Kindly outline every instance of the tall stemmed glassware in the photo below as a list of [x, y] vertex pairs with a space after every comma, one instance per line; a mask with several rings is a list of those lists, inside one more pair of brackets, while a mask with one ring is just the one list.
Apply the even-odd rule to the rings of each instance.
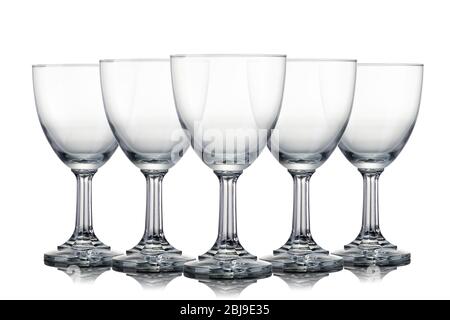
[[189, 141], [182, 128], [178, 119], [174, 103], [171, 83], [170, 64], [169, 59], [147, 59], [143, 60], [104, 60], [100, 62], [101, 82], [104, 104], [107, 117], [114, 134], [122, 149], [130, 160], [139, 168], [146, 178], [147, 188], [146, 220], [144, 234], [140, 242], [125, 255], [117, 257], [113, 260], [113, 270], [132, 273], [163, 272], [176, 272], [182, 271], [183, 265], [189, 259], [181, 255], [181, 251], [169, 244], [163, 232], [162, 185], [163, 178], [170, 168], [177, 163], [189, 146]]
[[112, 257], [118, 254], [111, 252], [110, 247], [100, 242], [94, 233], [92, 222], [92, 179], [98, 168], [102, 166], [111, 156], [117, 147], [117, 143], [108, 125], [102, 106], [98, 64], [87, 65], [33, 65], [33, 80], [35, 99], [39, 119], [44, 132], [51, 146], [58, 156], [75, 174], [77, 181], [76, 224], [74, 232], [68, 241], [59, 247], [57, 251], [46, 253], [44, 257], [45, 263], [50, 266], [65, 267], [72, 265], [83, 267], [89, 267], [110, 266]]
[[336, 253], [344, 258], [346, 265], [365, 266], [373, 265], [386, 266], [396, 266], [410, 263], [410, 254], [399, 250], [385, 239], [381, 233], [379, 225], [378, 198], [378, 180], [381, 173], [398, 155], [405, 145], [413, 129], [419, 110], [421, 94], [423, 71], [423, 65], [417, 64], [358, 64], [358, 76], [352, 115], [339, 147], [350, 162], [357, 167], [363, 177], [363, 219], [361, 231], [357, 238], [343, 250]]
[[200, 257], [200, 261], [186, 263], [184, 271], [186, 276], [198, 278], [207, 278], [228, 279], [265, 277], [271, 275], [271, 265], [265, 262], [258, 261], [241, 246], [237, 234], [236, 209], [236, 182], [243, 170], [252, 164], [266, 144], [270, 131], [274, 126], [279, 113], [282, 99], [285, 71], [285, 55], [177, 55], [171, 57], [172, 79], [175, 101], [179, 118], [184, 128], [189, 132], [192, 146], [204, 163], [210, 167], [219, 178], [220, 187], [219, 233], [216, 243], [207, 253]]
[[286, 70], [286, 79], [282, 109], [276, 126], [268, 144], [271, 151], [281, 164], [288, 169], [293, 178], [294, 184], [294, 196], [293, 225], [290, 237], [285, 245], [274, 251], [274, 255], [263, 259], [271, 262], [275, 272], [329, 272], [341, 270], [343, 266], [342, 258], [330, 255], [313, 240], [310, 230], [309, 191], [309, 184], [312, 174], [326, 161], [337, 145], [343, 133], [351, 113], [356, 75], [356, 60], [318, 60], [288, 59]]

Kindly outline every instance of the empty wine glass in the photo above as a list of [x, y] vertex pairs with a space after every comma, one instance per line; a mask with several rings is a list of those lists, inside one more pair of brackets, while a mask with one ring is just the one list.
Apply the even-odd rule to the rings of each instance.
[[288, 59], [286, 69], [286, 78], [282, 109], [277, 123], [268, 145], [272, 153], [293, 177], [294, 185], [293, 225], [290, 237], [285, 245], [274, 251], [274, 255], [263, 259], [272, 263], [275, 272], [329, 272], [338, 271], [343, 268], [342, 258], [333, 256], [316, 244], [310, 232], [309, 184], [312, 175], [328, 158], [336, 147], [343, 133], [351, 113], [356, 75], [356, 60], [322, 60]]
[[285, 67], [285, 55], [177, 55], [171, 57], [172, 79], [175, 102], [179, 118], [183, 126], [189, 133], [193, 149], [218, 177], [220, 182], [220, 198], [219, 231], [217, 240], [213, 247], [197, 261], [185, 263], [184, 274], [195, 278], [206, 278], [227, 279], [267, 277], [271, 275], [271, 264], [259, 261], [241, 246], [237, 234], [236, 209], [236, 182], [243, 170], [252, 164], [266, 144], [270, 131], [275, 124], [280, 109], [284, 85]]
[[385, 239], [381, 233], [379, 225], [378, 198], [378, 180], [385, 167], [394, 161], [405, 145], [413, 129], [419, 110], [421, 94], [423, 71], [423, 64], [358, 64], [358, 77], [356, 85], [353, 111], [347, 128], [339, 145], [340, 149], [349, 161], [358, 168], [363, 177], [364, 190], [362, 227], [359, 235], [353, 242], [345, 246], [345, 249], [335, 253], [343, 257], [346, 265], [365, 266], [373, 265], [386, 266], [396, 266], [410, 263], [410, 254], [399, 250]]
[[120, 146], [129, 159], [139, 168], [146, 178], [147, 190], [145, 231], [141, 241], [124, 255], [114, 258], [113, 263], [113, 270], [131, 273], [164, 272], [182, 272], [183, 264], [190, 259], [181, 255], [181, 251], [175, 248], [166, 240], [163, 230], [162, 187], [163, 178], [170, 168], [177, 163], [189, 146], [189, 142], [179, 122], [174, 104], [171, 82], [170, 64], [169, 59], [142, 59], [140, 60], [104, 60], [100, 61], [101, 84], [105, 109], [108, 121]]
[[68, 241], [59, 247], [57, 251], [46, 253], [44, 257], [45, 264], [64, 268], [73, 265], [81, 267], [95, 267], [110, 266], [112, 257], [118, 254], [111, 251], [110, 247], [99, 241], [94, 232], [92, 221], [92, 179], [98, 168], [102, 166], [111, 156], [117, 147], [117, 143], [108, 125], [102, 106], [98, 64], [66, 64], [62, 65], [33, 65], [33, 81], [35, 101], [40, 122], [44, 132], [51, 146], [60, 159], [70, 168], [77, 178], [76, 224], [74, 232]]

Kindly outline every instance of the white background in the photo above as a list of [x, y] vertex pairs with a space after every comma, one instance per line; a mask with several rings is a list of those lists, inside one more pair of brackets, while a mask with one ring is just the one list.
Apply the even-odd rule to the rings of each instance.
[[[105, 1], [18, 0], [0, 2], [0, 137], [1, 141], [0, 206], [0, 298], [216, 298], [215, 293], [204, 284], [182, 277], [175, 278], [164, 290], [144, 290], [134, 279], [113, 271], [104, 272], [93, 284], [74, 283], [64, 272], [43, 266], [43, 253], [66, 241], [73, 229], [75, 206], [75, 180], [71, 172], [54, 154], [42, 133], [35, 110], [31, 78], [31, 65], [37, 63], [95, 62], [100, 58], [164, 57], [174, 53], [285, 53], [292, 57], [353, 58], [366, 62], [419, 62], [425, 64], [423, 95], [418, 122], [408, 144], [395, 162], [386, 169], [381, 179], [381, 224], [384, 235], [392, 242], [412, 252], [412, 263], [388, 274], [381, 282], [362, 282], [348, 270], [328, 276], [317, 283], [313, 289], [293, 290], [280, 278], [272, 277], [250, 285], [237, 298], [275, 298], [298, 299], [321, 298], [450, 298], [450, 255], [448, 251], [450, 216], [448, 202], [450, 173], [447, 167], [450, 106], [450, 56], [449, 35], [450, 25], [448, 1], [395, 1], [389, 0], [367, 1], [293, 1], [235, 0]], [[166, 176], [164, 188], [165, 233], [172, 245], [195, 257], [209, 249], [216, 237], [218, 214], [218, 182], [213, 174], [191, 150]], [[267, 254], [287, 240], [291, 228], [292, 188], [290, 176], [267, 151], [240, 177], [238, 185], [239, 238], [247, 250], [259, 256]], [[118, 149], [109, 162], [99, 170], [94, 180], [94, 219], [97, 236], [116, 250], [123, 251], [135, 245], [143, 233], [145, 189], [144, 177]], [[331, 250], [339, 249], [357, 235], [361, 221], [362, 183], [359, 173], [337, 150], [313, 177], [311, 186], [312, 232], [319, 245]]]

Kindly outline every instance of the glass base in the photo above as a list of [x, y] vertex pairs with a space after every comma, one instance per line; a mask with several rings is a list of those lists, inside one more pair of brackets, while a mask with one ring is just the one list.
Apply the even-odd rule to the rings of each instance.
[[184, 265], [184, 275], [190, 278], [199, 279], [226, 279], [230, 280], [239, 279], [259, 279], [271, 276], [272, 272], [272, 265], [266, 262], [242, 258], [238, 256], [228, 256], [230, 255], [222, 256], [218, 253], [216, 256], [198, 261], [189, 262]]
[[67, 241], [63, 244], [58, 246], [57, 249], [58, 250], [70, 249], [74, 248], [85, 249], [89, 249], [93, 248], [100, 249], [110, 250], [110, 246], [108, 246], [101, 242], [95, 235], [96, 234], [92, 234], [87, 236], [86, 235], [77, 237], [73, 236]]
[[186, 257], [176, 253], [155, 251], [150, 252], [146, 252], [146, 250], [142, 250], [141, 252], [126, 254], [114, 258], [112, 264], [113, 270], [130, 274], [150, 273], [173, 272], [182, 272], [184, 263], [194, 260], [194, 259]]
[[330, 255], [328, 251], [320, 247], [314, 240], [310, 234], [306, 236], [301, 236], [295, 237], [292, 235], [285, 245], [280, 248], [273, 251], [275, 255], [262, 258], [262, 260], [268, 261], [272, 264], [274, 273], [327, 273], [339, 271], [343, 269], [343, 262], [342, 258]]
[[334, 254], [342, 257], [346, 266], [366, 267], [374, 265], [377, 266], [401, 266], [409, 264], [411, 258], [410, 253], [398, 250], [394, 247], [375, 247], [377, 248], [360, 246], [361, 247], [349, 247], [348, 245], [346, 249], [335, 252]]
[[144, 238], [134, 247], [133, 248], [126, 251], [127, 254], [138, 253], [144, 251], [142, 250], [149, 251], [168, 252], [181, 255], [182, 251], [175, 248], [163, 237], [156, 240], [154, 239], [147, 239], [144, 235]]
[[113, 257], [118, 255], [119, 253], [114, 252], [109, 249], [99, 248], [81, 248], [73, 247], [50, 252], [44, 254], [44, 261], [45, 265], [53, 267], [64, 268], [75, 266], [82, 268], [87, 268], [110, 267], [111, 263]]
[[396, 245], [392, 244], [386, 240], [379, 230], [376, 234], [364, 234], [360, 233], [354, 241], [344, 247], [344, 249], [334, 253], [337, 255], [343, 257], [345, 266], [365, 267], [374, 266], [381, 266], [385, 267], [406, 265], [410, 263], [410, 253], [398, 250]]
[[314, 252], [318, 253], [329, 254], [329, 252], [328, 251], [323, 249], [315, 242], [311, 236], [307, 236], [309, 237], [304, 237], [301, 239], [296, 239], [294, 240], [290, 239], [280, 248], [273, 251], [274, 256], [275, 255], [289, 252], [290, 251], [303, 251]]
[[371, 234], [370, 236], [364, 236], [360, 234], [359, 234], [357, 238], [349, 244], [344, 246], [344, 249], [348, 249], [359, 248], [366, 250], [377, 249], [381, 247], [384, 248], [397, 249], [397, 246], [392, 244], [384, 238], [384, 236], [380, 233], [382, 232], [379, 232], [375, 234]]
[[[243, 248], [239, 241], [236, 241], [227, 247], [223, 245], [220, 245], [220, 250], [221, 254], [232, 255], [236, 256], [240, 258], [255, 260], [257, 260], [256, 256], [251, 254]], [[210, 259], [217, 255], [219, 252], [219, 245], [217, 242], [209, 251], [204, 254], [199, 256], [198, 258], [199, 260]]]
[[320, 251], [298, 251], [290, 250], [290, 251], [263, 258], [261, 259], [272, 263], [273, 271], [277, 273], [327, 273], [339, 271], [343, 269], [343, 259]]
[[89, 233], [80, 234], [74, 233], [68, 241], [57, 247], [57, 251], [48, 252], [44, 254], [44, 263], [48, 266], [62, 268], [74, 267], [87, 268], [111, 267], [111, 262], [113, 257], [119, 255], [119, 253], [112, 251], [110, 247], [101, 242], [96, 236], [93, 231]]

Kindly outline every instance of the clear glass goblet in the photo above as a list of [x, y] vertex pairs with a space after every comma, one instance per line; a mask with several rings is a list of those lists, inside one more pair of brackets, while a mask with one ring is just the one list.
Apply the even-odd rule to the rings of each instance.
[[361, 231], [356, 239], [335, 254], [342, 256], [346, 265], [355, 266], [396, 266], [408, 264], [410, 260], [410, 253], [397, 250], [396, 246], [388, 242], [381, 233], [379, 225], [378, 196], [378, 180], [385, 167], [392, 163], [406, 144], [415, 124], [419, 109], [423, 74], [423, 64], [358, 64], [358, 77], [356, 85], [353, 111], [348, 125], [339, 146], [342, 152], [351, 163], [358, 168], [363, 177], [363, 218]]
[[81, 267], [99, 267], [110, 266], [112, 257], [118, 254], [111, 251], [109, 246], [102, 243], [96, 236], [93, 229], [92, 216], [92, 179], [98, 168], [102, 166], [111, 156], [117, 148], [117, 143], [110, 129], [102, 107], [102, 99], [99, 78], [99, 69], [98, 64], [66, 64], [62, 65], [33, 65], [33, 81], [35, 101], [40, 122], [44, 132], [51, 146], [60, 159], [75, 173], [77, 182], [76, 223], [74, 232], [68, 241], [58, 247], [57, 251], [49, 252], [44, 255], [45, 264], [64, 268], [73, 265]]
[[125, 254], [114, 258], [113, 263], [113, 270], [130, 273], [181, 272], [186, 261], [192, 260], [181, 255], [181, 251], [173, 247], [166, 239], [163, 229], [162, 184], [163, 178], [170, 168], [175, 165], [189, 147], [189, 141], [178, 119], [174, 103], [171, 81], [170, 64], [169, 59], [142, 59], [138, 60], [102, 60], [100, 64], [101, 84], [106, 115], [115, 136], [120, 146], [129, 159], [139, 168], [146, 178], [147, 191], [145, 229], [144, 234], [140, 242]]
[[274, 126], [280, 110], [283, 92], [285, 72], [285, 55], [177, 55], [171, 57], [172, 80], [175, 102], [179, 118], [183, 126], [189, 133], [193, 149], [218, 177], [220, 182], [219, 234], [216, 242], [208, 252], [199, 257], [199, 261], [185, 263], [184, 273], [187, 277], [218, 279], [259, 278], [271, 275], [271, 265], [266, 262], [258, 261], [241, 246], [237, 234], [236, 207], [236, 182], [242, 171], [253, 163], [265, 146], [271, 130]]
[[294, 185], [293, 225], [290, 237], [286, 244], [274, 251], [274, 255], [263, 259], [272, 263], [274, 272], [320, 272], [324, 273], [338, 271], [343, 268], [342, 258], [331, 255], [317, 244], [311, 234], [310, 225], [309, 186], [311, 176], [328, 158], [336, 147], [344, 131], [351, 113], [356, 75], [356, 60], [322, 60], [288, 59], [286, 69], [286, 78], [282, 109], [274, 131], [268, 143], [269, 148], [278, 161], [286, 168], [293, 177]]

